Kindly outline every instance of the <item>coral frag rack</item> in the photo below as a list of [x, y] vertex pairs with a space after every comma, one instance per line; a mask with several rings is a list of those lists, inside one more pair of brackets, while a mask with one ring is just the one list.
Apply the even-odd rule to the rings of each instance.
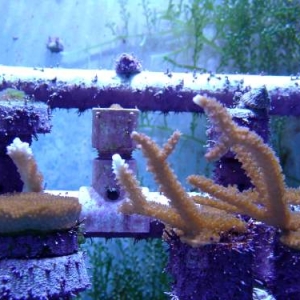
[[[165, 73], [141, 71], [124, 76], [113, 71], [103, 70], [76, 70], [12, 67], [0, 66], [0, 90], [14, 89], [25, 93], [32, 102], [36, 100], [46, 103], [49, 108], [76, 108], [81, 111], [93, 108], [93, 147], [97, 149], [98, 155], [93, 164], [93, 181], [91, 187], [81, 187], [78, 194], [82, 209], [82, 218], [86, 219], [86, 236], [117, 237], [121, 236], [140, 237], [158, 237], [162, 234], [163, 224], [152, 218], [136, 215], [119, 214], [118, 210], [121, 203], [125, 202], [126, 195], [124, 189], [116, 183], [111, 166], [113, 153], [118, 152], [121, 156], [115, 161], [115, 171], [122, 166], [128, 165], [134, 175], [135, 162], [130, 155], [136, 145], [131, 144], [130, 135], [139, 143], [144, 138], [136, 133], [138, 111], [143, 111], [180, 112], [196, 112], [203, 113], [203, 109], [191, 100], [198, 94], [217, 98], [224, 106], [234, 108], [236, 97], [250, 105], [231, 110], [234, 121], [240, 126], [247, 126], [263, 137], [265, 143], [268, 138], [268, 115], [291, 116], [300, 116], [300, 78], [290, 77], [255, 75], [229, 75], [186, 73]], [[222, 236], [221, 242], [195, 247], [183, 243], [178, 237], [183, 236], [181, 231], [168, 230], [166, 235], [170, 248], [169, 272], [175, 277], [172, 293], [182, 299], [252, 299], [253, 287], [257, 286], [257, 282], [276, 295], [276, 299], [298, 299], [300, 294], [298, 281], [300, 269], [298, 263], [300, 255], [299, 251], [281, 244], [278, 231], [270, 226], [250, 221], [247, 234], [241, 236], [234, 231]], [[241, 180], [237, 184], [240, 191], [252, 185], [243, 174], [232, 153], [228, 153], [215, 166], [214, 178], [217, 183], [222, 185], [229, 169], [234, 170], [227, 178], [232, 178], [224, 185], [235, 184], [237, 179]], [[256, 103], [257, 107], [252, 107], [249, 98], [257, 96], [251, 92], [259, 91], [259, 95], [263, 94], [261, 86], [268, 92], [268, 108], [260, 107], [260, 95]], [[141, 192], [151, 201], [168, 205], [168, 199], [158, 193]], [[166, 144], [162, 153], [167, 157], [172, 151], [177, 141], [171, 139], [171, 148]], [[213, 125], [210, 138], [217, 139], [219, 134]], [[259, 253], [263, 251], [275, 259], [264, 260]], [[283, 265], [294, 265], [293, 274]], [[186, 236], [187, 240], [193, 242], [192, 236]], [[284, 290], [279, 290], [278, 286], [285, 286]], [[84, 286], [88, 285], [84, 277]], [[107, 135], [115, 138], [107, 139]], [[217, 266], [212, 265], [217, 262]]]
[[193, 103], [192, 98], [197, 94], [202, 94], [211, 97], [215, 97], [227, 107], [232, 105], [235, 92], [259, 87], [265, 85], [269, 93], [271, 100], [270, 115], [300, 116], [299, 100], [300, 96], [300, 78], [296, 76], [235, 75], [188, 73], [152, 72], [144, 71], [133, 76], [124, 78], [118, 75], [112, 70], [86, 70], [50, 68], [33, 68], [0, 66], [0, 91], [7, 88], [13, 88], [24, 92], [31, 97], [46, 103], [52, 108], [76, 108], [81, 111], [95, 107], [107, 108], [116, 103], [125, 108], [137, 108], [141, 111], [184, 112], [202, 112], [201, 108]]

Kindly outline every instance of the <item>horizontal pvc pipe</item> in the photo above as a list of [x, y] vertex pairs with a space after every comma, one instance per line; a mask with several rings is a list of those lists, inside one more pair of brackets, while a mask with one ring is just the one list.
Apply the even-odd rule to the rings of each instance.
[[265, 85], [271, 98], [271, 108], [270, 113], [274, 115], [287, 115], [300, 116], [300, 81], [299, 77], [252, 75], [219, 75], [213, 74], [149, 72], [144, 71], [130, 78], [118, 76], [114, 70], [95, 70], [51, 68], [45, 69], [39, 68], [0, 66], [0, 90], [10, 87], [19, 89], [38, 100], [45, 102], [52, 108], [76, 108], [82, 111], [95, 107], [108, 107], [116, 102], [125, 108], [137, 108], [144, 111], [179, 112], [203, 112], [191, 99], [197, 94], [204, 94], [215, 97], [227, 106], [232, 105], [232, 99], [235, 91], [243, 91], [248, 87], [255, 88]]

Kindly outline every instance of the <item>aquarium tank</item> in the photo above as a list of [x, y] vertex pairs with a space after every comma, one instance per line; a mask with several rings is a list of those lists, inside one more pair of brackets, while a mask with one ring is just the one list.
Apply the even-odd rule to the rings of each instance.
[[263, 300], [300, 299], [300, 161], [299, 157], [300, 133], [300, 81], [299, 72], [300, 50], [300, 1], [296, 0], [65, 0], [0, 0], [0, 132], [1, 136], [0, 183], [0, 299], [22, 300], [26, 299], [135, 300], [143, 299], [218, 300]]

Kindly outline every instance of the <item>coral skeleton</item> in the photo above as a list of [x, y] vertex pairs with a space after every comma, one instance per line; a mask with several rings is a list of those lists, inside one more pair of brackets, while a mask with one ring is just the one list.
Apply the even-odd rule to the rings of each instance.
[[48, 231], [68, 229], [72, 228], [77, 224], [81, 210], [81, 206], [77, 198], [73, 197], [66, 197], [58, 195], [53, 195], [43, 192], [43, 179], [42, 175], [39, 171], [31, 149], [28, 144], [23, 142], [17, 137], [11, 145], [7, 146], [7, 152], [16, 165], [19, 173], [24, 184], [24, 192], [20, 193], [6, 194], [0, 195], [0, 234], [22, 233], [28, 231]]
[[156, 182], [158, 183], [160, 192], [169, 200], [169, 204], [163, 204], [149, 200], [143, 192], [136, 178], [123, 159], [117, 154], [113, 155], [113, 169], [119, 182], [126, 190], [128, 198], [120, 207], [120, 212], [127, 214], [139, 214], [153, 217], [162, 221], [167, 225], [172, 228], [182, 241], [192, 246], [197, 246], [219, 241], [221, 232], [232, 230], [243, 232], [246, 230], [246, 224], [235, 216], [224, 211], [196, 204], [191, 196], [183, 188], [167, 161], [168, 156], [172, 153], [180, 137], [180, 133], [176, 130], [164, 146], [161, 148], [152, 140], [147, 136], [143, 134], [135, 132], [132, 133], [132, 138], [142, 150], [144, 155], [148, 160], [148, 169], [154, 176]]

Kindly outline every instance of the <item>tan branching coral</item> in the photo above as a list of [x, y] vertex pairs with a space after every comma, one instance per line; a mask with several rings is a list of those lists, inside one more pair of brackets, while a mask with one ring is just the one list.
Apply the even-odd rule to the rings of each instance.
[[66, 197], [44, 193], [38, 193], [33, 192], [29, 193], [21, 193], [2, 195], [0, 197], [0, 234], [22, 233], [28, 231], [50, 231], [68, 229], [74, 227], [79, 218], [81, 206], [76, 197]]
[[117, 153], [113, 157], [113, 168], [117, 178], [120, 183], [125, 189], [128, 195], [128, 199], [120, 207], [120, 211], [127, 214], [140, 214], [156, 218], [173, 228], [180, 237], [182, 241], [194, 246], [218, 241], [220, 237], [220, 233], [226, 231], [233, 229], [237, 231], [245, 231], [246, 227], [244, 222], [232, 215], [220, 210], [212, 208], [197, 205], [185, 190], [177, 179], [176, 176], [168, 164], [167, 159], [174, 149], [180, 137], [180, 133], [176, 130], [163, 147], [159, 148], [157, 144], [147, 136], [143, 134], [135, 132], [132, 133], [132, 138], [140, 147], [148, 161], [148, 170], [152, 173], [161, 193], [169, 200], [169, 205], [165, 205], [155, 202], [147, 200], [141, 189], [137, 180], [124, 161]]
[[203, 191], [209, 194], [212, 198], [206, 198], [195, 196], [194, 200], [199, 203], [211, 206], [231, 212], [239, 212], [250, 216], [269, 225], [274, 226], [282, 230], [281, 241], [292, 247], [300, 248], [300, 217], [299, 213], [290, 211], [288, 203], [298, 204], [300, 199], [300, 194], [299, 190], [286, 188], [284, 177], [278, 160], [273, 150], [263, 142], [262, 138], [255, 133], [246, 128], [238, 126], [232, 119], [230, 115], [227, 111], [217, 100], [200, 96], [196, 96], [193, 101], [203, 108], [219, 135], [219, 139], [206, 155], [207, 160], [214, 160], [219, 158], [230, 149], [235, 153], [237, 158], [242, 164], [243, 168], [253, 184], [254, 188], [244, 192], [240, 192], [234, 187], [225, 188], [202, 176], [197, 176], [193, 175], [188, 178], [189, 182]]
[[210, 179], [203, 176], [192, 175], [188, 177], [188, 182], [209, 195], [209, 197], [200, 195], [190, 196], [177, 180], [166, 160], [173, 150], [181, 134], [176, 131], [163, 148], [159, 148], [150, 138], [142, 134], [134, 132], [132, 137], [140, 147], [148, 161], [148, 170], [153, 173], [160, 190], [169, 200], [169, 206], [147, 200], [140, 187], [138, 182], [123, 160], [116, 154], [113, 159], [114, 170], [121, 185], [125, 187], [129, 199], [121, 205], [120, 211], [125, 213], [132, 214], [136, 213], [151, 216], [161, 220], [173, 228], [181, 238], [181, 240], [194, 246], [218, 240], [220, 232], [234, 228], [238, 231], [245, 231], [245, 224], [233, 216], [237, 213], [245, 214], [251, 217], [281, 230], [281, 241], [291, 247], [300, 249], [300, 212], [291, 211], [289, 204], [300, 204], [300, 190], [286, 187], [280, 164], [273, 150], [265, 144], [260, 136], [246, 128], [238, 126], [232, 119], [227, 110], [215, 99], [200, 96], [196, 96], [193, 101], [203, 108], [213, 125], [218, 137], [215, 144], [207, 153], [205, 157], [210, 161], [218, 159], [229, 150], [233, 151], [255, 188], [241, 192], [234, 186], [225, 187], [215, 183]]
[[11, 158], [16, 166], [20, 175], [24, 185], [22, 190], [25, 192], [41, 192], [43, 189], [43, 176], [39, 171], [31, 149], [28, 143], [22, 142], [19, 138], [15, 138], [11, 144], [7, 148], [7, 153]]

